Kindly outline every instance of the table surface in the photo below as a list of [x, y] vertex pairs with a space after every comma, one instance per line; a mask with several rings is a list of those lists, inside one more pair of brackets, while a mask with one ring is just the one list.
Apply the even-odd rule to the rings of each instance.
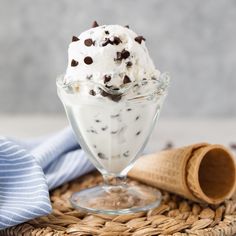
[[[236, 143], [236, 119], [192, 119], [177, 118], [173, 119], [161, 117], [157, 123], [147, 146], [147, 151], [157, 151], [161, 149], [170, 141], [174, 143], [174, 146], [180, 146], [187, 145], [192, 143], [201, 142], [217, 143], [229, 146], [230, 143]], [[65, 116], [55, 115], [0, 115], [0, 135], [21, 138], [28, 138], [41, 136], [56, 132], [69, 124]]]

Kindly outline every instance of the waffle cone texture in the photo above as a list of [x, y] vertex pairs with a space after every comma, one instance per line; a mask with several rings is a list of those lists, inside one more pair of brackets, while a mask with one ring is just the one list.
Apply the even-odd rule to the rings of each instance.
[[222, 145], [213, 145], [205, 143], [201, 143], [175, 149], [167, 150], [157, 153], [144, 156], [138, 159], [134, 166], [128, 174], [130, 177], [150, 185], [182, 196], [188, 199], [199, 202], [205, 202], [211, 204], [218, 204], [231, 197], [235, 191], [236, 185], [236, 169], [234, 159], [231, 153]]

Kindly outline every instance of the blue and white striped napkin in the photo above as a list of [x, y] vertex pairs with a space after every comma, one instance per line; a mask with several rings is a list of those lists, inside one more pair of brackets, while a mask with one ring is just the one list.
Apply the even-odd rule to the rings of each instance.
[[70, 127], [55, 135], [43, 139], [39, 139], [32, 141], [21, 141], [0, 137], [0, 230], [29, 220], [43, 215], [47, 215], [52, 210], [49, 197], [49, 190], [88, 172], [95, 168], [88, 160], [78, 144]]

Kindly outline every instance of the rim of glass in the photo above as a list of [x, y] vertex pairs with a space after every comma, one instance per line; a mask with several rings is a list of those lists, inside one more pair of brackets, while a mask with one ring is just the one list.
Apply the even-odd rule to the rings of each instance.
[[139, 86], [143, 86], [143, 83], [148, 83], [152, 82], [153, 86], [153, 88], [150, 92], [143, 94], [138, 95], [130, 98], [128, 98], [128, 101], [136, 100], [142, 98], [149, 97], [147, 96], [153, 95], [162, 96], [167, 94], [167, 92], [169, 85], [170, 81], [170, 77], [168, 72], [164, 72], [163, 74], [162, 72], [158, 78], [153, 80], [153, 79], [142, 81], [144, 80], [138, 81], [134, 81], [124, 85], [118, 90], [114, 90], [107, 88], [104, 84], [95, 82], [90, 80], [76, 80], [69, 83], [64, 83], [63, 79], [64, 81], [65, 74], [62, 74], [58, 76], [56, 80], [56, 84], [59, 89], [63, 89], [65, 91], [73, 91], [72, 88], [77, 85], [82, 84], [90, 84], [94, 86], [96, 86], [100, 88], [106, 92], [112, 95], [126, 95], [130, 89], [138, 85]]

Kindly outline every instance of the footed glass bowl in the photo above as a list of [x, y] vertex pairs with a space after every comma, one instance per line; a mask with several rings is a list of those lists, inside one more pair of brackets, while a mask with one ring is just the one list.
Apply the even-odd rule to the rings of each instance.
[[[161, 200], [161, 193], [156, 189], [145, 186], [128, 185], [125, 180], [128, 172], [131, 168], [146, 144], [158, 117], [164, 100], [166, 96], [170, 77], [166, 74], [162, 74], [158, 80], [143, 81], [139, 84], [134, 84], [130, 83], [128, 87], [123, 89], [122, 93], [119, 91], [110, 91], [98, 84], [91, 84], [91, 81], [78, 81], [68, 84], [64, 84], [64, 76], [60, 76], [57, 80], [57, 84], [58, 94], [64, 106], [71, 125], [81, 146], [87, 155], [89, 159], [101, 173], [104, 179], [104, 185], [84, 190], [73, 194], [70, 200], [73, 206], [78, 209], [100, 213], [111, 214], [123, 214], [140, 211], [148, 210], [159, 205]], [[88, 89], [93, 87], [102, 92], [99, 94], [95, 93]], [[143, 94], [139, 91], [145, 91]], [[146, 86], [146, 90], [142, 87]]]

